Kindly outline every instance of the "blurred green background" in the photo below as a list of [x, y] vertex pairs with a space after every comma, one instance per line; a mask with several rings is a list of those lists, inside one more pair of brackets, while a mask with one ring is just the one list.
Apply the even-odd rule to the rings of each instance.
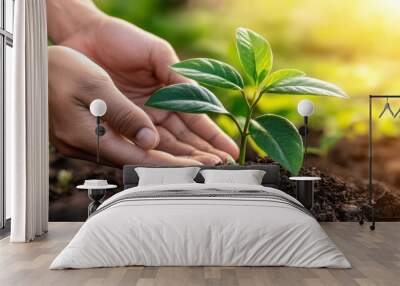
[[[316, 110], [311, 120], [312, 127], [322, 131], [323, 137], [327, 141], [344, 136], [355, 136], [367, 134], [368, 94], [393, 94], [400, 93], [400, 31], [398, 22], [400, 18], [400, 0], [246, 0], [95, 0], [96, 5], [108, 14], [124, 19], [167, 40], [173, 45], [181, 59], [193, 57], [212, 57], [229, 63], [241, 70], [235, 50], [235, 29], [240, 26], [252, 29], [267, 38], [271, 44], [274, 54], [274, 69], [283, 68], [295, 68], [305, 71], [308, 75], [332, 82], [342, 87], [352, 98], [347, 100], [331, 98], [312, 98], [316, 106]], [[304, 97], [270, 95], [263, 98], [259, 105], [259, 113], [275, 113], [286, 116], [296, 124], [302, 124], [296, 110], [297, 103]], [[239, 115], [243, 112], [243, 104], [238, 94], [217, 90], [216, 92], [229, 110]], [[400, 120], [387, 117], [377, 122], [380, 132], [374, 133], [389, 136], [399, 136], [400, 132], [396, 122]], [[217, 117], [217, 121], [224, 130], [233, 136], [237, 135], [235, 128], [227, 118]], [[379, 113], [385, 102], [381, 101], [374, 106], [375, 116]], [[400, 100], [392, 100], [395, 111], [400, 107]]]

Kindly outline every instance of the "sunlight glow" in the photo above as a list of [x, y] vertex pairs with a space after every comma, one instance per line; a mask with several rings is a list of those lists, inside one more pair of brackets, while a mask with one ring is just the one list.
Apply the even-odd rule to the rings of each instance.
[[[399, 16], [400, 14], [400, 1], [398, 0], [380, 0], [378, 1], [370, 1], [370, 8], [372, 8], [377, 11], [381, 11], [384, 17], [385, 16], [390, 17]], [[365, 2], [369, 2], [369, 1], [365, 1]]]

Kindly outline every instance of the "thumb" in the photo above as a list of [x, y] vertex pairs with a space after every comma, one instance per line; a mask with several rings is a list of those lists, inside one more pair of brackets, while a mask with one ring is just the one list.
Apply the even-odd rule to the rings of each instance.
[[96, 80], [94, 89], [96, 90], [86, 103], [89, 108], [91, 101], [97, 98], [102, 99], [107, 105], [107, 111], [103, 117], [106, 122], [112, 127], [114, 131], [122, 135], [144, 149], [153, 149], [159, 144], [159, 135], [152, 121], [146, 113], [139, 107], [122, 94], [109, 77], [107, 77], [100, 80]]
[[169, 43], [164, 40], [159, 40], [151, 47], [154, 51], [150, 60], [152, 65], [154, 68], [156, 77], [160, 80], [160, 82], [166, 85], [176, 84], [181, 83], [190, 83], [194, 84], [196, 83], [192, 80], [184, 77], [178, 74], [171, 69], [171, 65], [172, 65], [180, 61], [173, 48]]

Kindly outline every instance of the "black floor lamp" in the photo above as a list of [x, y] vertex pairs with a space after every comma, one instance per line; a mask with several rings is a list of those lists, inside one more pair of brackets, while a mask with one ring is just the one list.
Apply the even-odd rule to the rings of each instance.
[[[312, 210], [314, 203], [314, 186], [317, 181], [321, 180], [321, 177], [309, 176], [296, 176], [288, 178], [296, 183], [296, 197], [306, 208]], [[297, 107], [298, 112], [304, 119], [304, 161], [303, 165], [306, 166], [307, 153], [308, 143], [308, 129], [309, 117], [313, 114], [314, 110], [314, 106], [313, 102], [307, 99], [303, 99], [305, 100], [300, 101]]]
[[[84, 184], [76, 187], [79, 189], [86, 189], [91, 202], [88, 207], [88, 217], [94, 213], [100, 205], [102, 200], [105, 199], [106, 191], [110, 189], [114, 189], [118, 186], [108, 184], [107, 180], [92, 179], [90, 180], [85, 180]], [[106, 131], [105, 127], [101, 123], [101, 117], [104, 116], [107, 110], [107, 105], [102, 99], [96, 99], [91, 102], [90, 107], [90, 111], [92, 115], [96, 117], [96, 126], [95, 130], [97, 147], [96, 152], [96, 161], [99, 165], [101, 161], [100, 156], [100, 137], [105, 135]]]

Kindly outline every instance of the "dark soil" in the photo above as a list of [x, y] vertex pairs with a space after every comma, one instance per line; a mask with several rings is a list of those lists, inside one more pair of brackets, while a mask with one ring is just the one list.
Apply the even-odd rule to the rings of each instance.
[[[373, 194], [376, 205], [376, 214], [379, 220], [400, 220], [400, 152], [400, 139], [387, 137], [373, 143], [373, 176]], [[368, 169], [368, 137], [358, 137], [350, 139], [343, 139], [332, 149], [326, 157], [322, 158], [313, 158], [312, 164], [320, 169], [341, 179], [346, 182], [347, 188], [358, 197], [367, 197]]]
[[[367, 202], [367, 189], [365, 183], [361, 182], [357, 184], [353, 181], [346, 181], [339, 177], [334, 175], [330, 175], [326, 172], [313, 167], [311, 168], [303, 168], [300, 173], [301, 176], [308, 176], [321, 177], [321, 181], [317, 182], [316, 185], [314, 197], [314, 205], [311, 211], [318, 221], [357, 221], [360, 219], [362, 206]], [[281, 175], [281, 190], [295, 197], [295, 187], [294, 182], [289, 180], [290, 175], [291, 174], [282, 168], [280, 169]], [[260, 159], [259, 163], [272, 163], [269, 159]]]
[[[312, 212], [319, 221], [357, 221], [360, 217], [362, 205], [368, 201], [367, 185], [368, 181], [368, 143], [367, 138], [361, 137], [350, 140], [346, 139], [341, 141], [324, 157], [308, 156], [307, 167], [300, 171], [302, 175], [322, 177], [322, 179], [318, 184], [315, 195], [315, 204]], [[80, 184], [86, 179], [105, 178], [111, 183], [122, 187], [122, 170], [99, 165], [93, 163], [64, 157], [53, 151], [50, 160], [50, 221], [84, 221], [87, 216], [87, 206], [89, 202], [85, 191], [79, 191], [74, 187]], [[373, 185], [377, 219], [383, 221], [400, 219], [400, 155], [398, 151], [400, 147], [400, 140], [396, 139], [386, 138], [375, 143], [374, 162], [374, 178]], [[294, 184], [288, 179], [289, 175], [287, 171], [281, 169], [282, 180], [281, 189], [289, 194], [294, 195]], [[253, 159], [259, 163], [264, 163], [267, 161]], [[250, 152], [248, 157], [255, 157]]]

